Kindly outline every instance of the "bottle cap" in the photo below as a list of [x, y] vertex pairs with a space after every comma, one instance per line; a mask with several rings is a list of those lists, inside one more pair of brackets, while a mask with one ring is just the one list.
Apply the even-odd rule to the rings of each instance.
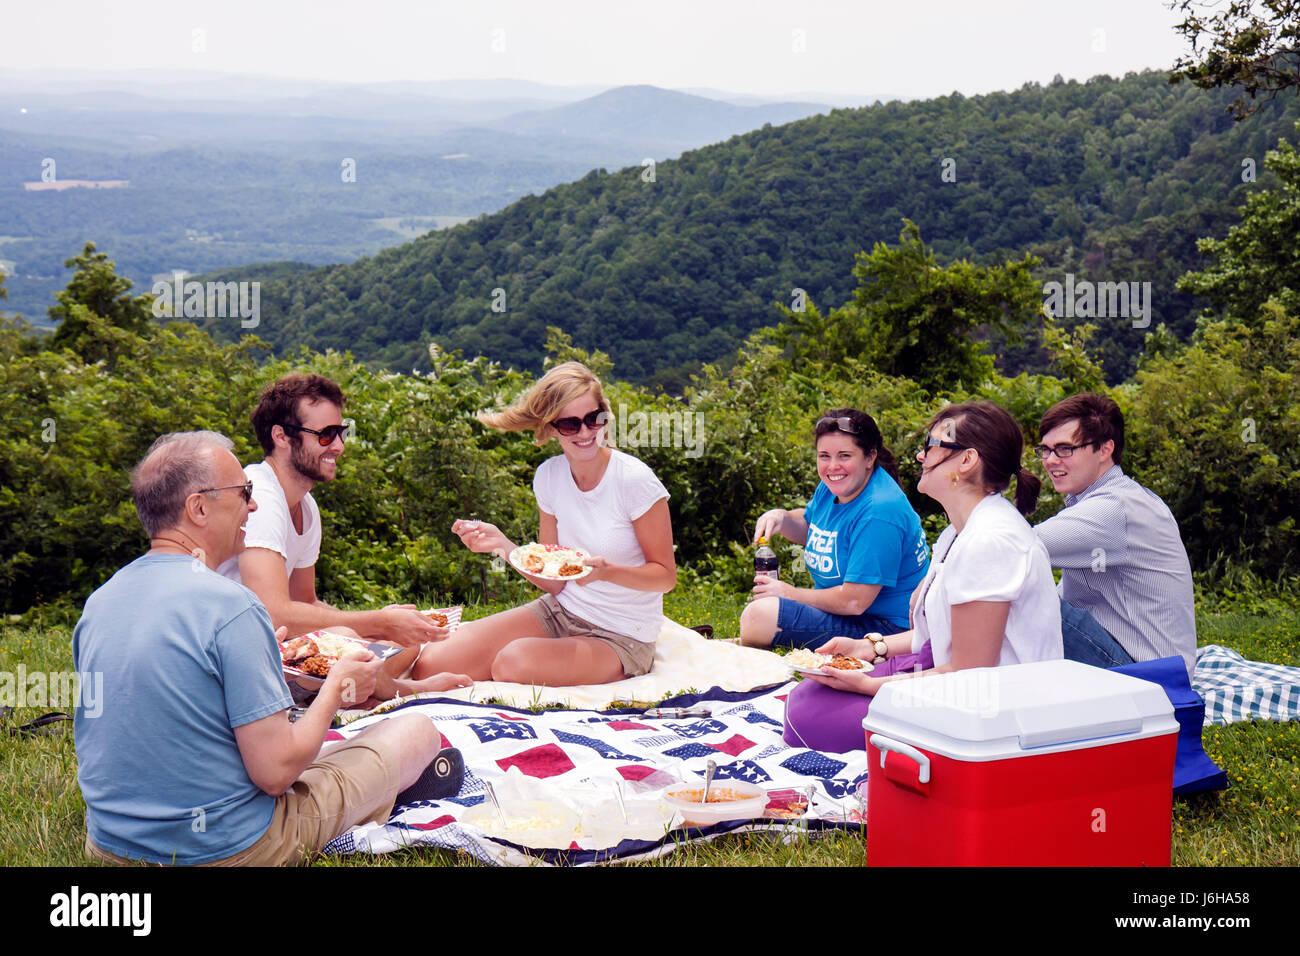
[[768, 539], [766, 536], [762, 536], [757, 539], [757, 545], [762, 546], [768, 544]]

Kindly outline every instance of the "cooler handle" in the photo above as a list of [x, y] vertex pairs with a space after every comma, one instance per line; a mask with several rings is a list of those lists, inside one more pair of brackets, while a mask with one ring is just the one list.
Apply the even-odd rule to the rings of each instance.
[[880, 758], [881, 769], [885, 767], [887, 752], [893, 752], [907, 757], [919, 764], [918, 775], [918, 781], [923, 784], [930, 782], [930, 761], [927, 755], [907, 744], [887, 737], [881, 734], [873, 734], [869, 739], [869, 743], [881, 751]]

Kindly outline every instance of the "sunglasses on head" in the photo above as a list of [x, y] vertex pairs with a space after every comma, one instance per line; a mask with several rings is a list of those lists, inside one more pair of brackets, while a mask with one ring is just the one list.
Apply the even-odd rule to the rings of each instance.
[[251, 502], [254, 488], [252, 480], [242, 484], [210, 488], [200, 489], [195, 493], [211, 493], [226, 490], [239, 489], [246, 505]]
[[823, 417], [816, 422], [815, 430], [820, 428], [825, 425], [830, 425], [845, 433], [855, 436], [859, 434], [859, 430], [851, 417], [845, 416], [839, 417]]
[[331, 425], [319, 430], [309, 428], [300, 425], [284, 423], [281, 427], [309, 433], [315, 435], [320, 446], [326, 447], [332, 444], [336, 438], [346, 441], [348, 426], [344, 425]]
[[605, 425], [608, 419], [608, 413], [602, 409], [596, 409], [580, 418], [575, 416], [556, 419], [551, 424], [558, 433], [567, 437], [575, 435], [580, 432], [583, 425], [594, 431]]

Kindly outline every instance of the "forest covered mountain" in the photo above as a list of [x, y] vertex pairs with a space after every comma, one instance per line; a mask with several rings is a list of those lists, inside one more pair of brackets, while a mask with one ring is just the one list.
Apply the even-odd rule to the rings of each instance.
[[[730, 354], [745, 334], [780, 318], [773, 306], [802, 290], [823, 309], [839, 305], [851, 294], [854, 255], [879, 241], [896, 242], [902, 218], [912, 219], [943, 262], [960, 256], [984, 263], [1035, 252], [1043, 281], [1150, 282], [1151, 326], [1136, 329], [1128, 318], [1099, 318], [1096, 344], [1112, 381], [1131, 374], [1146, 333], [1163, 321], [1183, 337], [1190, 333], [1198, 303], [1173, 288], [1178, 275], [1201, 264], [1196, 239], [1224, 233], [1257, 178], [1264, 183], [1263, 154], [1294, 131], [1300, 100], [1272, 101], [1246, 122], [1234, 123], [1225, 110], [1233, 94], [1169, 85], [1165, 71], [1123, 77], [1028, 85], [1013, 92], [851, 108], [745, 134], [655, 165], [598, 171], [455, 228], [430, 234], [349, 265], [322, 268], [263, 285], [259, 335], [279, 348], [349, 349], [359, 358], [401, 368], [426, 367], [428, 341], [533, 370], [540, 366], [547, 325], [562, 326], [580, 347], [608, 351], [621, 378], [679, 386], [688, 370]], [[207, 325], [219, 337], [239, 335], [238, 324], [216, 319]], [[1032, 345], [1003, 357], [1032, 368]]]
[[[665, 159], [759, 126], [826, 111], [821, 102], [735, 104], [648, 86], [595, 90], [503, 81], [417, 84], [309, 85], [265, 78], [216, 75], [66, 78], [0, 70], [0, 269], [8, 274], [8, 307], [40, 325], [66, 279], [62, 266], [90, 240], [111, 254], [119, 270], [146, 289], [158, 274], [207, 272], [245, 264], [292, 260], [320, 266], [354, 260], [580, 177], [593, 168]], [[115, 183], [111, 188], [76, 187], [78, 183]]]

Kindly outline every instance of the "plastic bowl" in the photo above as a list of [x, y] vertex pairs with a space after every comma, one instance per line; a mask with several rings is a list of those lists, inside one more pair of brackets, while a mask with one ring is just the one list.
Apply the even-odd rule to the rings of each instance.
[[597, 848], [617, 846], [622, 840], [658, 841], [664, 837], [669, 830], [680, 824], [679, 811], [664, 800], [629, 800], [625, 803], [628, 817], [626, 822], [616, 801], [612, 800], [603, 801], [593, 806], [584, 813], [581, 826], [583, 837], [592, 841]]
[[507, 824], [503, 826], [495, 808], [488, 802], [469, 808], [461, 817], [460, 822], [477, 828], [487, 836], [527, 847], [541, 849], [567, 849], [578, 835], [579, 816], [572, 810], [561, 803], [540, 800], [502, 801]]
[[699, 802], [703, 792], [703, 782], [670, 787], [665, 794], [666, 802], [679, 811], [688, 824], [707, 825], [728, 821], [762, 818], [768, 799], [766, 792], [756, 785], [736, 780], [714, 780], [710, 790], [709, 801], [706, 805]]

